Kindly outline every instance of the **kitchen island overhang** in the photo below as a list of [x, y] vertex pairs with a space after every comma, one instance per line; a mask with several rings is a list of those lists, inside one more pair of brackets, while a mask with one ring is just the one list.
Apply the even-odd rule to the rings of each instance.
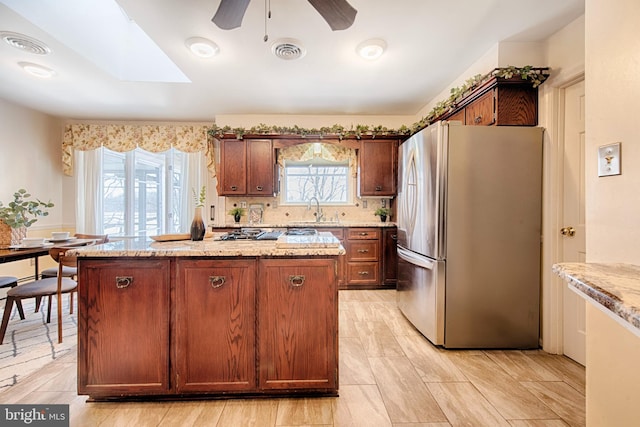
[[76, 250], [79, 268], [78, 329], [78, 393], [95, 400], [223, 398], [250, 396], [305, 395], [336, 396], [338, 392], [338, 303], [336, 273], [337, 258], [344, 253], [344, 249], [332, 235], [306, 242], [297, 235], [297, 245], [290, 241], [281, 246], [275, 241], [219, 241], [208, 239], [201, 241], [152, 242], [142, 239], [123, 240]]

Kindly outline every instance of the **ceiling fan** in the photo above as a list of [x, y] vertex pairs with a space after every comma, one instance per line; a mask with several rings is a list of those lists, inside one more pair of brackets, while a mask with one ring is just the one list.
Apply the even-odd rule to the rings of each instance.
[[[353, 24], [357, 11], [345, 0], [307, 0], [311, 4], [330, 26], [333, 31], [347, 29]], [[212, 20], [219, 28], [228, 30], [240, 27], [241, 23], [250, 0], [221, 0], [220, 4]]]

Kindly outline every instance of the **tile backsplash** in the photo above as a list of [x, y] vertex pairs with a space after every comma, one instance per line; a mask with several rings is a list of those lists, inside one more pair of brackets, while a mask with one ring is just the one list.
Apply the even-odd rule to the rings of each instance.
[[[263, 206], [262, 223], [282, 223], [298, 221], [314, 221], [315, 205], [308, 209], [304, 206], [281, 205], [279, 197], [226, 197], [224, 211], [219, 210], [217, 216], [224, 215], [216, 218], [215, 225], [221, 225], [233, 223], [233, 218], [226, 212], [234, 207], [242, 206], [242, 203], [246, 204], [247, 212], [241, 219], [241, 223], [249, 223], [249, 207], [256, 204]], [[352, 222], [356, 221], [371, 222], [380, 219], [374, 215], [374, 211], [385, 203], [387, 207], [391, 206], [393, 210], [393, 199], [365, 198], [355, 198], [355, 205], [339, 206], [321, 206], [325, 221], [335, 221], [336, 215], [340, 221], [347, 221]]]

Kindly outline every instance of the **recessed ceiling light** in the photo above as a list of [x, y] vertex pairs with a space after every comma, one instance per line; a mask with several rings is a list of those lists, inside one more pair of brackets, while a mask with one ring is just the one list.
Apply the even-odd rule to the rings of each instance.
[[215, 56], [219, 51], [219, 47], [213, 42], [207, 39], [199, 37], [193, 37], [186, 40], [185, 44], [193, 54], [199, 57], [203, 58], [207, 58]]
[[357, 54], [365, 59], [370, 60], [378, 59], [384, 52], [386, 48], [386, 44], [384, 40], [378, 39], [373, 39], [362, 42], [358, 45], [356, 49]]
[[54, 70], [47, 67], [41, 65], [28, 62], [18, 62], [18, 65], [22, 67], [24, 71], [34, 76], [41, 78], [48, 78], [52, 77], [57, 74]]

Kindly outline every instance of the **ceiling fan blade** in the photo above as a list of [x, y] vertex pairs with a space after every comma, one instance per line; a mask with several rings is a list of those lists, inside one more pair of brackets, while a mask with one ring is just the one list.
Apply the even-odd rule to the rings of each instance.
[[329, 25], [333, 31], [347, 29], [353, 24], [357, 11], [345, 0], [308, 0], [311, 4], [325, 20]]
[[228, 30], [240, 27], [246, 10], [250, 1], [251, 0], [221, 0], [220, 4], [212, 20], [219, 28]]

